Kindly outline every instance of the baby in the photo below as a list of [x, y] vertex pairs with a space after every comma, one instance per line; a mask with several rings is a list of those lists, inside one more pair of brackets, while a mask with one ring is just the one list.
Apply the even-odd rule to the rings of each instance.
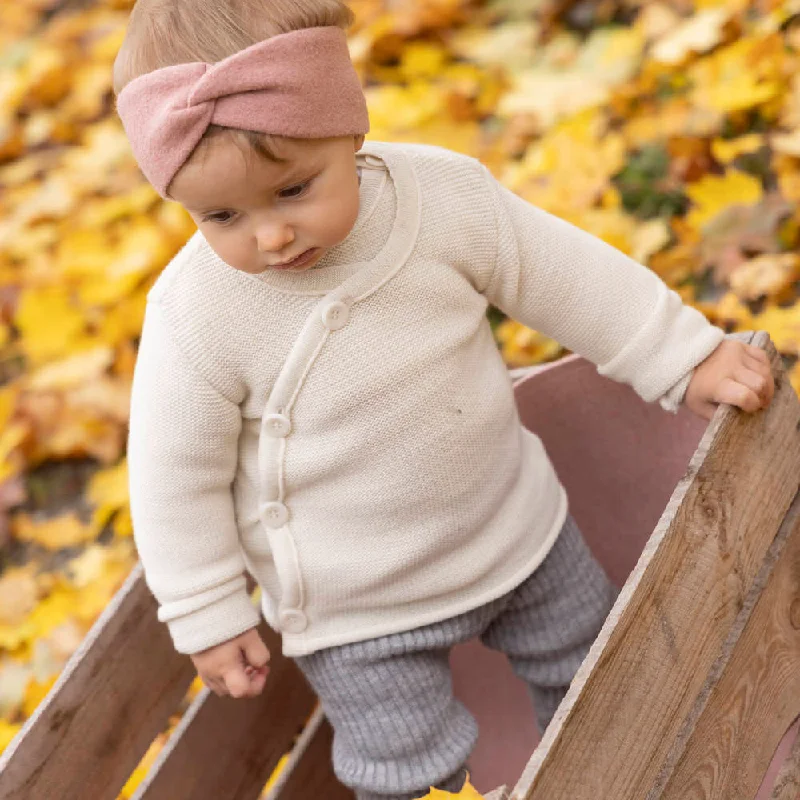
[[150, 291], [134, 381], [129, 444], [130, 488], [135, 539], [149, 585], [178, 652], [189, 654], [205, 684], [220, 696], [251, 697], [263, 689], [270, 655], [255, 629], [261, 615], [246, 591], [245, 572], [261, 586], [261, 611], [316, 691], [334, 729], [334, 772], [363, 800], [421, 797], [431, 785], [458, 792], [478, 733], [474, 719], [452, 694], [447, 655], [454, 644], [476, 637], [504, 653], [533, 696], [539, 727], [546, 727], [615, 600], [616, 591], [592, 556], [568, 510], [567, 498], [538, 437], [521, 427], [508, 375], [485, 317], [488, 303], [594, 362], [600, 372], [673, 412], [681, 402], [706, 419], [721, 402], [753, 412], [769, 404], [775, 387], [762, 350], [728, 338], [645, 268], [612, 247], [531, 205], [502, 186], [478, 160], [439, 147], [369, 141], [366, 103], [344, 35], [353, 15], [337, 0], [138, 0], [114, 68], [118, 111], [141, 170], [162, 197], [182, 203], [199, 227]]

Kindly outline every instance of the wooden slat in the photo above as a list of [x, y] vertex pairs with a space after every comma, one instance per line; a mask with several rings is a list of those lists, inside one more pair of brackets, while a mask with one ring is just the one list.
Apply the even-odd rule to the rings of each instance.
[[506, 786], [502, 786], [485, 795], [484, 796], [484, 800], [508, 800], [508, 790]]
[[48, 696], [44, 699], [0, 759], [0, 799], [5, 800], [107, 800], [115, 800], [128, 777], [177, 706], [196, 673], [189, 658], [175, 652], [166, 627], [156, 619], [156, 603], [142, 576], [141, 565], [137, 565], [71, 657]]
[[663, 800], [753, 800], [776, 749], [788, 728], [800, 712], [800, 499], [799, 495], [793, 503], [754, 583], [708, 682], [673, 749], [675, 757], [681, 756], [672, 770], [669, 758], [659, 784], [666, 784], [663, 793], [656, 786], [650, 794]]
[[263, 691], [255, 698], [218, 697], [207, 689], [200, 694], [185, 715], [134, 796], [135, 800], [256, 800], [280, 758], [292, 748], [292, 744], [315, 707], [316, 697], [293, 662], [281, 654], [280, 637], [262, 621], [258, 629], [271, 653], [270, 672]]
[[598, 797], [631, 800], [647, 798], [684, 723], [699, 696], [791, 502], [797, 492], [800, 473], [800, 404], [782, 370], [780, 358], [763, 332], [753, 339], [771, 355], [777, 390], [770, 409], [750, 415], [726, 405], [718, 409], [633, 572], [540, 744], [512, 793], [513, 800], [594, 800]]
[[353, 792], [338, 781], [333, 772], [331, 758], [332, 730], [320, 707], [318, 706], [295, 746], [280, 776], [267, 795], [267, 800], [308, 800], [312, 798], [325, 798], [325, 800], [353, 800], [354, 796]]
[[800, 800], [800, 732], [794, 742], [792, 749], [776, 778], [772, 793], [771, 800]]

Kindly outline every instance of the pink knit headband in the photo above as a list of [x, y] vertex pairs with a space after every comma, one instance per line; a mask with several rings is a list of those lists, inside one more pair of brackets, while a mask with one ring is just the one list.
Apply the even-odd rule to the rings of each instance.
[[138, 77], [125, 86], [117, 98], [117, 110], [139, 167], [161, 196], [165, 197], [170, 182], [191, 154], [210, 124], [298, 138], [321, 138], [368, 133], [369, 125], [366, 103], [358, 76], [350, 59], [345, 31], [336, 26], [323, 26], [298, 30], [278, 35], [253, 45], [215, 64], [196, 62], [164, 67]]

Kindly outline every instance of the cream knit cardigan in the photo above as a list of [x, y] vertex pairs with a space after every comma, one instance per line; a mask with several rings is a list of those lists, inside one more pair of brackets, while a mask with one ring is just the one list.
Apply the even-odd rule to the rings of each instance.
[[178, 651], [192, 654], [236, 636], [258, 623], [259, 612], [245, 590], [245, 568], [262, 588], [261, 609], [270, 625], [281, 632], [285, 654], [296, 655], [432, 623], [486, 603], [524, 581], [546, 556], [565, 519], [568, 500], [538, 437], [520, 426], [509, 378], [486, 319], [487, 302], [594, 362], [602, 374], [631, 385], [642, 398], [674, 411], [695, 366], [725, 337], [650, 271], [596, 238], [534, 207], [500, 185], [478, 161], [436, 146], [367, 142], [360, 156], [363, 164], [385, 171], [395, 218], [373, 217], [348, 237], [373, 257], [301, 273], [245, 274], [221, 262], [198, 231], [171, 262], [151, 289], [134, 381], [129, 446], [130, 486], [135, 539], [147, 580]]

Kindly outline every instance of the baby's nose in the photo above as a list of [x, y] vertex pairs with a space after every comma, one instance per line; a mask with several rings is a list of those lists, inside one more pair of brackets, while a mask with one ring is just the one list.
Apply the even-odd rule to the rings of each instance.
[[256, 234], [257, 245], [260, 252], [274, 252], [279, 251], [294, 240], [294, 235], [292, 229], [287, 225], [262, 225], [258, 230]]

